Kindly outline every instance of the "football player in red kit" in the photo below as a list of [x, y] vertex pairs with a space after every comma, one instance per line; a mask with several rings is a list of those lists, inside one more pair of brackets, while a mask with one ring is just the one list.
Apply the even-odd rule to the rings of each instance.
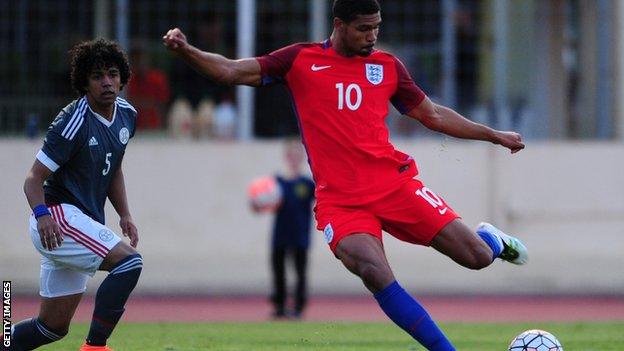
[[519, 240], [504, 233], [490, 224], [484, 222], [474, 231], [469, 229], [445, 201], [415, 178], [418, 173], [414, 159], [395, 149], [389, 141], [385, 120], [389, 101], [402, 113], [417, 120], [430, 129], [458, 138], [488, 141], [506, 147], [514, 153], [524, 148], [520, 135], [514, 132], [495, 130], [467, 119], [449, 108], [433, 103], [413, 81], [403, 64], [393, 54], [374, 49], [381, 21], [380, 7], [377, 0], [335, 0], [333, 6], [333, 31], [329, 39], [319, 43], [297, 43], [260, 57], [231, 60], [217, 54], [204, 52], [189, 44], [180, 28], [171, 29], [163, 38], [164, 44], [199, 72], [220, 83], [259, 86], [279, 83], [285, 84], [291, 93], [316, 186], [317, 205], [315, 211], [318, 229], [322, 230], [332, 251], [348, 270], [360, 277], [389, 318], [429, 350], [454, 350], [452, 345], [421, 305], [404, 290], [396, 280], [386, 259], [382, 242], [382, 230], [403, 241], [432, 247], [461, 265], [473, 269], [480, 269], [490, 265], [497, 257], [515, 264], [524, 264], [527, 260], [526, 248]]

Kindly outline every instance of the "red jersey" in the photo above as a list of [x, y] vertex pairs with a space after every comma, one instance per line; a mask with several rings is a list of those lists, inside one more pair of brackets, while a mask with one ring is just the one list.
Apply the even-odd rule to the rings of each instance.
[[293, 99], [295, 111], [298, 116], [302, 137], [316, 185], [317, 201], [337, 202], [345, 205], [366, 203], [395, 190], [417, 174], [416, 166], [411, 157], [395, 149], [389, 141], [389, 133], [385, 123], [390, 101], [402, 113], [407, 113], [423, 101], [425, 94], [415, 84], [402, 63], [391, 54], [376, 49], [367, 57], [342, 57], [332, 48], [330, 39], [322, 43], [297, 43], [257, 58], [261, 66], [262, 84], [284, 83], [289, 89]]

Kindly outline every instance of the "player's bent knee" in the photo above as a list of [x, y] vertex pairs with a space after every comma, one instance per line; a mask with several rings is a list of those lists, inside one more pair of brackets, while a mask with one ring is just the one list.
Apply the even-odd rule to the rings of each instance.
[[470, 259], [468, 260], [468, 264], [464, 265], [469, 269], [478, 270], [488, 267], [492, 262], [492, 251], [485, 248], [479, 247], [472, 250]]
[[99, 268], [101, 270], [110, 271], [116, 267], [130, 256], [136, 255], [140, 256], [136, 250], [125, 242], [120, 242], [114, 246], [105, 258]]
[[389, 268], [384, 265], [380, 264], [376, 264], [371, 262], [365, 262], [367, 263], [360, 264], [358, 270], [359, 275], [366, 287], [370, 290], [374, 292], [381, 290], [391, 283], [394, 279], [392, 274]]
[[142, 271], [143, 263], [142, 256], [137, 253], [134, 254], [128, 255], [118, 262], [117, 263], [110, 272], [111, 275], [119, 274], [124, 273], [131, 272], [137, 281]]
[[124, 257], [130, 255], [136, 254], [138, 253], [135, 248], [134, 248], [125, 242], [121, 241], [118, 244], [113, 247], [109, 253], [109, 255], [115, 255]]

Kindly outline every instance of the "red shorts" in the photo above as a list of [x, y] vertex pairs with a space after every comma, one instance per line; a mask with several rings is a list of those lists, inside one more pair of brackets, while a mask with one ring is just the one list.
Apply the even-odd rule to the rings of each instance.
[[315, 209], [315, 215], [317, 222], [317, 229], [322, 230], [331, 250], [335, 253], [336, 248], [341, 239], [352, 234], [365, 233], [375, 236], [382, 242], [382, 230], [403, 241], [428, 246], [437, 233], [445, 226], [459, 216], [447, 205], [445, 201], [416, 179], [411, 179], [395, 191], [375, 201], [360, 206], [341, 206], [337, 204], [318, 203]]

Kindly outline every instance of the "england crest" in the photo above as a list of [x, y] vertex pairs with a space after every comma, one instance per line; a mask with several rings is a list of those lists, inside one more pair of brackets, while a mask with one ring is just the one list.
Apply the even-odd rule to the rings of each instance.
[[327, 224], [325, 227], [323, 232], [326, 240], [326, 243], [329, 243], [333, 240], [334, 232], [332, 227], [331, 224]]
[[378, 64], [365, 64], [366, 68], [366, 77], [369, 82], [375, 85], [376, 85], [380, 84], [383, 80], [383, 66]]

